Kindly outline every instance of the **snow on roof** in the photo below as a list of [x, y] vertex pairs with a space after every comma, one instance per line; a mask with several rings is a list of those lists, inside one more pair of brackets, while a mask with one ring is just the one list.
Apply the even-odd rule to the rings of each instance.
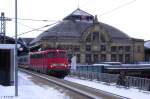
[[149, 49], [150, 49], [150, 39], [148, 42], [147, 40], [144, 44], [144, 48], [145, 47]]
[[82, 10], [78, 9], [76, 10], [71, 14], [74, 15], [81, 15], [88, 16], [92, 16], [92, 15]]

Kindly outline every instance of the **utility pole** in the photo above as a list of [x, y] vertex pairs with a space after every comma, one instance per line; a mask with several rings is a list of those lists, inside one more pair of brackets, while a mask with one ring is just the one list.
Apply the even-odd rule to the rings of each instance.
[[18, 15], [17, 17], [18, 13], [18, 10], [17, 12], [18, 7], [17, 4], [18, 4], [17, 0], [15, 0], [15, 96], [18, 96], [18, 62], [17, 58], [18, 60], [17, 53], [17, 36], [18, 28], [17, 21]]
[[6, 41], [5, 39], [6, 33], [6, 21], [11, 21], [11, 19], [7, 18], [6, 19], [3, 11], [1, 14], [0, 20], [1, 22], [1, 28], [0, 26], [1, 31], [0, 29], [0, 35], [4, 36], [3, 37], [2, 41], [5, 45]]

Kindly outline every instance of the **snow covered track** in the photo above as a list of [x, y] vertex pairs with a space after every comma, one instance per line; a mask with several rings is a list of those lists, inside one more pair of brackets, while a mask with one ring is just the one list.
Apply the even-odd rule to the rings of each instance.
[[51, 83], [53, 83], [57, 85], [65, 88], [72, 91], [82, 95], [88, 98], [89, 99], [126, 99], [128, 98], [124, 97], [113, 94], [100, 90], [99, 90], [86, 86], [71, 82], [66, 80], [60, 79], [53, 77], [43, 74], [37, 73], [38, 72], [29, 71], [21, 69], [20, 70], [29, 74], [32, 75], [39, 77], [48, 81]]

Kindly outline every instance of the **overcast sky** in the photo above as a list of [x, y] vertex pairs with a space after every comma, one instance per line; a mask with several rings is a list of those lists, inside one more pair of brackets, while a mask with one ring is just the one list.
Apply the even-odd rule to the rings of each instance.
[[[110, 25], [115, 27], [129, 35], [129, 36], [146, 40], [150, 40], [150, 29], [149, 31], [150, 25], [150, 11], [149, 13], [150, 5], [150, 0], [18, 0], [18, 18], [26, 19], [47, 20], [57, 20], [55, 21], [61, 20], [66, 16], [71, 13], [79, 7], [81, 9], [93, 15], [98, 15], [98, 19], [99, 21]], [[31, 30], [34, 28], [38, 28], [43, 26], [46, 25], [54, 23], [54, 21], [52, 21], [44, 22], [40, 21], [19, 20], [18, 21], [18, 34], [26, 32]], [[15, 0], [0, 0], [0, 12], [5, 12], [5, 16], [7, 17], [14, 18], [14, 12]], [[6, 35], [10, 36], [14, 36], [14, 19], [11, 21], [6, 23]], [[35, 31], [22, 35], [22, 37], [35, 37], [41, 33], [43, 31]], [[44, 30], [47, 28], [42, 28], [44, 29], [40, 29], [40, 30]]]

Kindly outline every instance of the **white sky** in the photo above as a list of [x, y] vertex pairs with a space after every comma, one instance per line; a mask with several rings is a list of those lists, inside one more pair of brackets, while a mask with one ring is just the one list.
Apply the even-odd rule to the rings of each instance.
[[[79, 0], [79, 8], [93, 15], [98, 15], [98, 17], [99, 21], [110, 25], [115, 27], [129, 35], [129, 36], [146, 40], [150, 40], [150, 33], [149, 29], [150, 23], [150, 15], [149, 11], [150, 7], [150, 0]], [[31, 19], [36, 19], [41, 20], [39, 19], [50, 20], [61, 20], [66, 16], [76, 10], [78, 6], [78, 0], [18, 0], [18, 18]], [[14, 10], [15, 0], [0, 0], [0, 12], [5, 12], [5, 16], [8, 17], [14, 18]], [[29, 26], [33, 28], [38, 28], [48, 24], [54, 23], [52, 22], [31, 21], [28, 21], [18, 20], [19, 23]], [[6, 35], [10, 36], [14, 36], [14, 20], [10, 22], [7, 22]], [[31, 28], [18, 24], [18, 34], [31, 30], [33, 30]], [[43, 31], [35, 31], [21, 36], [24, 37], [36, 37], [40, 33]], [[111, 11], [111, 10], [116, 8], [127, 3], [129, 2], [133, 2], [121, 8], [110, 13], [104, 14], [103, 16], [103, 13]], [[44, 29], [45, 28], [41, 29], [44, 30]]]

